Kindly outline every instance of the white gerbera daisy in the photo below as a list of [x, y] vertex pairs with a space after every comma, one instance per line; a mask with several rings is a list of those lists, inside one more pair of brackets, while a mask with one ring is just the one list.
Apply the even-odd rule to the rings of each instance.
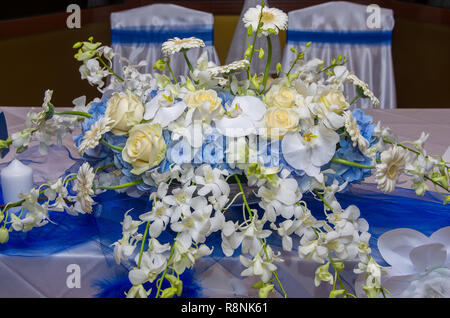
[[101, 118], [91, 126], [89, 130], [84, 133], [83, 139], [78, 149], [82, 156], [87, 150], [91, 148], [95, 148], [99, 143], [103, 135], [111, 130], [111, 126], [112, 120], [106, 116]]
[[194, 37], [186, 38], [181, 39], [177, 37], [170, 39], [162, 44], [162, 52], [171, 55], [175, 53], [179, 52], [183, 50], [187, 50], [193, 48], [205, 47], [205, 43], [200, 39]]
[[348, 133], [350, 136], [353, 143], [353, 148], [357, 145], [360, 151], [364, 154], [365, 154], [369, 145], [369, 142], [361, 135], [359, 127], [355, 119], [351, 113], [351, 112], [347, 111], [344, 113], [345, 119], [345, 128]]
[[258, 36], [262, 35], [267, 36], [271, 34], [270, 30], [276, 34], [277, 34], [279, 30], [286, 30], [287, 26], [288, 18], [287, 14], [280, 10], [275, 8], [270, 8], [266, 6], [262, 8], [259, 4], [254, 8], [249, 8], [244, 15], [243, 20], [245, 27], [249, 29], [250, 25], [255, 32], [258, 26], [259, 21], [263, 22], [263, 25], [260, 29]]
[[401, 174], [405, 169], [408, 154], [405, 150], [395, 145], [390, 149], [386, 150], [381, 153], [381, 163], [376, 165], [376, 172], [375, 176], [378, 184], [378, 189], [386, 193], [393, 191], [396, 185], [398, 179]]
[[248, 60], [244, 59], [243, 60], [235, 61], [227, 65], [213, 67], [208, 69], [208, 71], [213, 75], [211, 76], [216, 76], [220, 74], [226, 74], [235, 71], [247, 68], [250, 64]]
[[86, 161], [80, 168], [77, 174], [77, 176], [73, 187], [73, 191], [77, 193], [76, 197], [77, 203], [79, 203], [82, 211], [86, 213], [92, 213], [92, 206], [94, 202], [91, 196], [94, 195], [93, 184], [95, 176], [94, 170]]
[[380, 103], [378, 99], [379, 98], [376, 98], [372, 91], [369, 89], [368, 84], [367, 84], [361, 80], [355, 75], [354, 74], [350, 74], [347, 78], [347, 80], [356, 86], [361, 87], [365, 96], [367, 96], [371, 101], [374, 106], [374, 107], [378, 107]]

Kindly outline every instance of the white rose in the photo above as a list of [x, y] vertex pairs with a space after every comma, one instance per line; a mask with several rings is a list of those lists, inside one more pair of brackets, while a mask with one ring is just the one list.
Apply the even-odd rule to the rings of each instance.
[[323, 104], [328, 111], [331, 111], [336, 113], [340, 115], [342, 115], [345, 110], [349, 107], [349, 103], [346, 100], [343, 94], [340, 90], [332, 89], [322, 94], [319, 99], [319, 102]]
[[132, 165], [133, 169], [130, 171], [134, 174], [138, 175], [158, 165], [164, 158], [166, 149], [166, 145], [162, 133], [162, 128], [160, 124], [149, 124], [145, 123], [134, 126], [129, 132], [129, 136], [126, 142], [126, 144], [122, 152], [122, 157], [124, 161]]
[[293, 107], [296, 103], [297, 97], [297, 93], [295, 89], [287, 87], [274, 86], [266, 93], [266, 104], [270, 107], [278, 107], [289, 108]]
[[211, 89], [207, 90], [202, 89], [197, 91], [186, 94], [183, 100], [191, 111], [196, 109], [200, 112], [202, 119], [206, 121], [210, 121], [214, 117], [225, 112], [221, 105], [222, 99], [217, 96], [217, 92]]
[[105, 115], [110, 118], [113, 122], [111, 126], [112, 127], [111, 132], [117, 135], [122, 136], [127, 134], [130, 129], [134, 126], [138, 124], [142, 121], [144, 112], [145, 110], [143, 105], [135, 95], [129, 91], [126, 93], [114, 93], [107, 103], [107, 107]]
[[278, 107], [272, 107], [267, 110], [265, 117], [265, 123], [267, 130], [268, 136], [271, 138], [279, 138], [285, 135], [289, 131], [294, 130], [298, 128], [299, 116], [295, 110]]

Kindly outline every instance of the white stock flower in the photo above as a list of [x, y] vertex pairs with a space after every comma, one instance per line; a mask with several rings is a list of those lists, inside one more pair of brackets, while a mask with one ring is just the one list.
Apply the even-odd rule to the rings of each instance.
[[407, 161], [408, 155], [406, 151], [399, 146], [395, 145], [390, 149], [386, 150], [381, 153], [381, 163], [376, 165], [376, 173], [375, 175], [378, 186], [380, 190], [386, 193], [391, 192], [395, 189], [396, 184], [399, 177], [404, 171]]
[[109, 132], [111, 129], [111, 125], [112, 121], [106, 116], [102, 117], [91, 126], [89, 130], [85, 132], [81, 143], [78, 149], [81, 155], [82, 155], [89, 149], [95, 148], [99, 143], [105, 133]]
[[93, 186], [95, 175], [93, 168], [86, 161], [80, 168], [73, 186], [73, 191], [76, 192], [76, 198], [77, 204], [80, 208], [80, 212], [87, 213], [92, 213], [92, 205], [95, 203], [91, 196], [95, 195], [94, 194]]
[[262, 8], [259, 4], [253, 8], [249, 8], [244, 15], [243, 20], [244, 24], [246, 28], [252, 27], [253, 32], [256, 32], [260, 19], [263, 24], [258, 35], [259, 36], [267, 36], [273, 33], [277, 34], [281, 30], [285, 30], [287, 27], [288, 18], [287, 14], [280, 10], [275, 8], [270, 8], [266, 6]]
[[170, 39], [162, 44], [162, 52], [170, 55], [174, 54], [183, 50], [187, 50], [193, 48], [197, 48], [206, 46], [205, 45], [205, 43], [200, 39], [194, 37], [186, 38], [181, 39], [177, 37], [172, 38], [174, 39]]

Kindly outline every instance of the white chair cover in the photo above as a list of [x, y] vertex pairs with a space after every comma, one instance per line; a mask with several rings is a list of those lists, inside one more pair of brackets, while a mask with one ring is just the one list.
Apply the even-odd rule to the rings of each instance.
[[[289, 50], [293, 47], [303, 50], [306, 43], [311, 41], [312, 43], [305, 55], [305, 60], [315, 57], [323, 60], [329, 65], [331, 58], [337, 58], [339, 54], [346, 57], [348, 61], [346, 65], [349, 70], [366, 83], [380, 101], [380, 107], [385, 109], [396, 108], [396, 96], [391, 47], [394, 19], [392, 10], [380, 8], [380, 29], [369, 29], [367, 19], [373, 12], [367, 12], [367, 6], [346, 2], [331, 2], [289, 12], [289, 18], [287, 36], [287, 42], [284, 52], [282, 65], [284, 70], [289, 69], [290, 62], [295, 58], [295, 54]], [[361, 99], [353, 105], [363, 108], [372, 108], [370, 99]], [[356, 95], [355, 88], [346, 87], [350, 100]]]
[[[234, 61], [243, 59], [247, 46], [246, 39], [247, 35], [247, 31], [242, 20], [245, 13], [249, 8], [254, 7], [261, 4], [262, 0], [245, 0], [238, 24], [236, 27], [232, 42], [227, 56], [226, 63], [228, 64]], [[266, 64], [267, 56], [267, 41], [265, 37], [261, 37], [256, 40], [255, 48], [257, 49], [261, 47], [265, 50], [266, 56], [261, 59], [258, 58], [258, 52], [255, 52], [252, 61], [251, 72], [259, 74], [264, 73]], [[279, 37], [275, 35], [270, 36], [272, 44], [272, 54], [270, 74], [276, 74], [276, 64], [281, 61], [281, 47]], [[270, 7], [269, 1], [265, 1], [266, 6]], [[252, 37], [249, 42], [252, 43]]]
[[[213, 43], [214, 29], [214, 19], [212, 14], [171, 4], [154, 4], [111, 14], [111, 32], [112, 48], [122, 56], [128, 59], [135, 65], [144, 60], [149, 64], [141, 71], [151, 72], [155, 62], [162, 57], [161, 46], [166, 40], [176, 37], [182, 38], [191, 37], [197, 37], [205, 42], [206, 48], [189, 49], [187, 56], [194, 67], [204, 49], [208, 51], [209, 60], [219, 65], [219, 59]], [[171, 67], [175, 75], [185, 75], [190, 74], [182, 53], [177, 53], [171, 56]], [[121, 72], [119, 59], [114, 59], [113, 68], [115, 72]]]

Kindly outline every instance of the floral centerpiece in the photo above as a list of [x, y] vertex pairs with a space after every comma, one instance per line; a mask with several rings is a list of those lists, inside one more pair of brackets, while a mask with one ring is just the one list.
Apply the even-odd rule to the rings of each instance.
[[[438, 157], [427, 154], [423, 145], [429, 135], [423, 133], [419, 139], [408, 144], [400, 143], [390, 129], [376, 124], [361, 109], [349, 110], [358, 98], [369, 98], [376, 107], [379, 103], [366, 84], [345, 68], [346, 59], [339, 55], [328, 64], [318, 59], [304, 60], [305, 53], [311, 42], [301, 51], [292, 49], [296, 56], [286, 71], [277, 63], [277, 78], [268, 75], [271, 62], [271, 35], [287, 28], [287, 14], [263, 4], [247, 11], [243, 19], [248, 31], [247, 39], [248, 47], [242, 60], [223, 66], [213, 65], [205, 52], [195, 63], [189, 60], [186, 53], [189, 49], [203, 47], [203, 41], [197, 38], [171, 39], [162, 45], [163, 57], [154, 64], [152, 74], [139, 73], [139, 67], [145, 64], [133, 65], [93, 39], [75, 44], [75, 58], [81, 62], [81, 77], [97, 87], [102, 96], [86, 104], [85, 98], [76, 98], [73, 110], [58, 112], [51, 102], [52, 91], [47, 89], [41, 111], [29, 111], [25, 129], [2, 141], [2, 148], [13, 146], [19, 152], [26, 150], [31, 141], [38, 140], [43, 151], [80, 127], [81, 131], [74, 141], [84, 162], [77, 172], [46, 183], [22, 195], [20, 202], [9, 202], [0, 213], [0, 242], [7, 244], [9, 231], [28, 231], [50, 222], [49, 210], [65, 211], [70, 214], [91, 213], [98, 193], [110, 190], [146, 197], [152, 202], [152, 209], [134, 219], [125, 210], [122, 225], [123, 234], [112, 246], [116, 263], [133, 258], [136, 263], [129, 273], [132, 288], [126, 292], [127, 297], [173, 297], [182, 293], [184, 271], [193, 267], [198, 259], [212, 253], [207, 238], [214, 232], [221, 232], [221, 247], [226, 257], [241, 251], [242, 276], [257, 276], [261, 280], [252, 287], [259, 289], [259, 297], [268, 297], [276, 285], [288, 297], [277, 274], [277, 263], [283, 261], [283, 254], [274, 252], [267, 240], [271, 235], [280, 235], [284, 252], [296, 250], [300, 259], [319, 263], [314, 278], [316, 286], [325, 281], [333, 286], [330, 297], [354, 297], [345, 287], [340, 276], [346, 260], [359, 260], [354, 271], [364, 277], [363, 289], [368, 297], [386, 296], [387, 291], [381, 284], [382, 267], [375, 262], [369, 246], [369, 225], [361, 216], [357, 206], [342, 207], [334, 195], [352, 184], [360, 182], [374, 171], [379, 190], [392, 192], [401, 174], [411, 176], [417, 195], [423, 195], [432, 183], [443, 196], [444, 204], [449, 201], [449, 165]], [[323, 203], [324, 218], [316, 219], [302, 198], [308, 192]], [[176, 76], [169, 66], [174, 55], [183, 55], [190, 71], [188, 76]], [[235, 200], [242, 200], [244, 222], [232, 221], [227, 212]], [[264, 74], [250, 74], [252, 59], [266, 57], [267, 63]], [[352, 83], [359, 94], [351, 101], [347, 101], [344, 83]], [[251, 209], [244, 188], [250, 188], [259, 203], [259, 209]], [[125, 62], [120, 75], [111, 69], [113, 57]], [[258, 37], [267, 37], [267, 52], [254, 46]], [[174, 233], [172, 241], [163, 242], [158, 238], [167, 231]], [[9, 208], [22, 206], [20, 214], [9, 213]], [[143, 286], [148, 282], [155, 283], [151, 291]], [[298, 238], [298, 245], [294, 246], [293, 236]], [[161, 288], [166, 280], [171, 287]]]

